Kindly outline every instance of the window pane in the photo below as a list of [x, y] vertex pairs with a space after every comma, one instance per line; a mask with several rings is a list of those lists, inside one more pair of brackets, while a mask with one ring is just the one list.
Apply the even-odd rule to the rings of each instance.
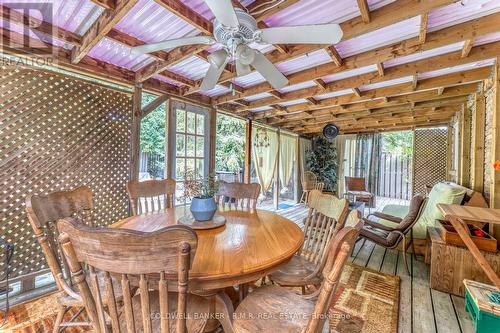
[[181, 158], [177, 158], [176, 161], [176, 179], [179, 180], [183, 180], [185, 173], [185, 159]]
[[194, 173], [195, 169], [195, 160], [193, 159], [186, 159], [186, 172], [189, 173]]
[[194, 134], [195, 132], [195, 120], [196, 114], [192, 112], [187, 112], [187, 133], [191, 133]]
[[204, 160], [202, 159], [196, 159], [196, 173], [199, 178], [204, 178]]
[[203, 135], [204, 133], [205, 120], [205, 116], [201, 114], [197, 114], [196, 117], [196, 133], [200, 135]]
[[185, 156], [185, 135], [181, 134], [177, 134], [176, 137], [176, 156]]
[[176, 127], [176, 131], [180, 132], [184, 132], [185, 130], [185, 116], [186, 112], [183, 110], [176, 110], [176, 123], [177, 121]]
[[195, 136], [191, 135], [187, 135], [186, 138], [186, 156], [189, 157], [194, 157], [195, 155]]
[[196, 157], [204, 157], [204, 137], [196, 137]]

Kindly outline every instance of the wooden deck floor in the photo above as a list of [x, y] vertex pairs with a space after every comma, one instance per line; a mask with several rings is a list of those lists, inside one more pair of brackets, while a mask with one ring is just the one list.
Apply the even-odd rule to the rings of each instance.
[[[441, 333], [474, 332], [471, 319], [464, 309], [464, 298], [459, 297], [438, 291], [429, 288], [429, 269], [421, 257], [409, 260], [410, 274], [406, 273], [401, 252], [396, 250], [387, 250], [369, 241], [359, 241], [350, 259], [354, 264], [383, 272], [400, 276], [401, 280], [398, 332], [428, 333], [433, 332]], [[291, 219], [302, 227], [303, 221], [307, 214], [307, 209], [302, 205], [296, 205], [290, 208], [275, 211], [279, 214]]]

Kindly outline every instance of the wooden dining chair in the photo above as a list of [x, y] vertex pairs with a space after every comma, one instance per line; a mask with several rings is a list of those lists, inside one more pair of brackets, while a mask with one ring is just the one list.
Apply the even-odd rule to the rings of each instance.
[[300, 199], [299, 202], [300, 203], [304, 202], [306, 205], [308, 202], [308, 198], [309, 194], [312, 190], [317, 189], [317, 179], [316, 175], [312, 172], [308, 171], [305, 171], [301, 182], [302, 188], [302, 194]]
[[336, 233], [343, 228], [348, 212], [348, 201], [345, 199], [341, 199], [329, 194], [325, 194], [313, 189], [309, 195], [309, 200], [310, 206], [304, 229], [304, 244], [297, 254], [286, 264], [269, 276], [272, 282], [285, 286], [301, 287], [304, 292], [306, 285], [319, 285], [322, 280], [322, 272], [325, 265], [328, 246], [329, 243]]
[[172, 208], [174, 204], [174, 197], [176, 186], [175, 180], [171, 179], [165, 179], [163, 180], [155, 180], [139, 181], [135, 180], [127, 182], [127, 189], [133, 214], [136, 215], [158, 211], [160, 211], [166, 208]]
[[235, 332], [241, 333], [266, 332], [315, 333], [323, 331], [333, 300], [334, 295], [344, 266], [354, 246], [355, 241], [363, 224], [362, 220], [358, 220], [357, 228], [346, 227], [338, 232], [328, 247], [326, 263], [322, 271], [323, 281], [320, 288], [312, 295], [299, 295], [291, 290], [275, 285], [268, 285], [257, 289], [251, 293], [239, 304], [234, 313], [234, 320], [232, 324]]
[[[179, 225], [169, 226], [150, 233], [114, 228], [92, 228], [76, 223], [74, 219], [69, 218], [58, 221], [58, 226], [60, 233], [59, 242], [68, 261], [70, 270], [74, 277], [96, 332], [100, 333], [109, 332], [202, 332], [207, 322], [212, 300], [188, 293], [188, 279], [198, 242], [196, 233], [190, 227]], [[123, 309], [114, 295], [119, 289], [123, 294]], [[91, 273], [87, 277], [82, 272], [82, 264], [88, 266]], [[99, 281], [96, 277], [96, 272], [103, 272], [105, 281]], [[113, 286], [111, 276], [117, 277], [121, 286]], [[131, 286], [138, 286], [138, 293], [131, 295]], [[109, 315], [104, 314], [105, 301], [108, 305]], [[105, 297], [99, 291], [103, 286], [107, 292]]]
[[[53, 332], [58, 332], [61, 327], [76, 326], [89, 326], [91, 322], [73, 322], [85, 308], [80, 294], [73, 289], [73, 284], [67, 263], [58, 246], [57, 240], [58, 232], [56, 225], [57, 220], [68, 217], [78, 217], [82, 222], [93, 226], [92, 217], [93, 203], [92, 192], [89, 187], [84, 186], [71, 191], [66, 191], [54, 192], [47, 195], [34, 195], [26, 199], [26, 209], [29, 222], [40, 245], [59, 292], [56, 298], [58, 309], [56, 318], [53, 327]], [[75, 308], [76, 312], [69, 322], [63, 322], [63, 318], [66, 312], [71, 308]]]
[[358, 177], [349, 177], [345, 176], [345, 183], [346, 195], [355, 198], [355, 201], [359, 201], [364, 202], [368, 204], [370, 211], [374, 206], [374, 199], [375, 197], [373, 193], [367, 191], [366, 186], [366, 179]]
[[218, 205], [239, 208], [246, 208], [255, 209], [257, 204], [257, 200], [260, 193], [261, 188], [260, 184], [256, 183], [247, 184], [243, 183], [230, 183], [221, 181], [219, 184], [219, 188], [216, 194], [216, 202]]

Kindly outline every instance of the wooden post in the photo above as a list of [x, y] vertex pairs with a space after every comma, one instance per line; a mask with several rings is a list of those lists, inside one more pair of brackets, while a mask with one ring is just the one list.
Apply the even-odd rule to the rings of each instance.
[[167, 151], [166, 156], [167, 161], [166, 166], [166, 177], [170, 179], [174, 177], [174, 171], [173, 173], [175, 167], [173, 161], [174, 163], [175, 149], [175, 140], [176, 138], [175, 133], [175, 129], [176, 125], [174, 119], [175, 119], [174, 114], [175, 111], [173, 107], [174, 102], [170, 99], [167, 106], [167, 116], [166, 114], [167, 120], [166, 128], [167, 134], [166, 133], [168, 145], [167, 143], [166, 147]]
[[[492, 143], [491, 145], [492, 163], [500, 159], [500, 58], [497, 58], [496, 63], [496, 67], [494, 73], [494, 87], [493, 106], [492, 133]], [[490, 208], [500, 208], [500, 171], [493, 170], [492, 174], [490, 194]], [[493, 229], [496, 240], [500, 240], [500, 228], [497, 224]], [[493, 168], [493, 165], [488, 165], [485, 167]]]
[[209, 111], [209, 171], [208, 171], [210, 175], [216, 174], [215, 173], [215, 164], [216, 142], [217, 119], [217, 113], [215, 108], [210, 108]]
[[462, 186], [469, 187], [470, 181], [470, 163], [471, 145], [470, 116], [470, 110], [467, 105], [467, 103], [464, 103], [461, 115], [461, 129], [462, 137], [461, 135], [460, 165], [461, 169], [460, 176], [461, 174], [460, 183]]
[[300, 180], [299, 173], [300, 172], [299, 167], [300, 167], [299, 160], [299, 137], [297, 137], [296, 142], [295, 148], [294, 175], [294, 199], [295, 203], [298, 203], [300, 199], [299, 192], [299, 184]]
[[485, 124], [485, 98], [483, 93], [473, 95], [474, 100], [473, 102], [475, 106], [475, 112], [473, 116], [472, 129], [472, 139], [471, 164], [471, 188], [476, 191], [482, 193], [484, 184], [484, 164]]
[[252, 147], [252, 120], [248, 119], [246, 123], [246, 127], [245, 136], [246, 137], [245, 144], [245, 149], [244, 170], [244, 183], [250, 184], [251, 180], [251, 169]]
[[133, 99], [132, 120], [130, 154], [131, 165], [130, 176], [130, 180], [137, 180], [139, 177], [139, 171], [140, 149], [140, 126], [141, 114], [142, 92], [142, 86], [143, 85], [139, 84], [134, 87]]
[[171, 139], [169, 136], [170, 136], [169, 123], [170, 125], [170, 97], [165, 103], [165, 115], [164, 113], [165, 121], [165, 128], [164, 149], [164, 157], [165, 155], [164, 162], [164, 178], [167, 179], [169, 178], [169, 172], [171, 161], [169, 154], [170, 150], [169, 147]]
[[281, 147], [280, 140], [280, 130], [278, 127], [278, 133], [277, 131], [278, 137], [278, 151], [276, 159], [275, 169], [274, 178], [274, 188], [273, 199], [274, 207], [277, 211], [278, 208], [279, 202], [279, 194], [280, 190], [279, 186], [280, 182], [279, 175], [280, 163], [280, 151]]
[[[462, 120], [461, 113], [458, 119], [458, 123], [457, 127], [458, 135], [458, 139], [455, 145], [457, 145], [455, 151], [457, 154], [461, 154], [462, 148], [462, 134], [463, 136], [462, 127]], [[456, 169], [455, 182], [460, 183], [462, 179], [461, 156], [458, 156], [458, 163], [459, 164], [455, 165]], [[456, 162], [456, 156], [453, 156]]]

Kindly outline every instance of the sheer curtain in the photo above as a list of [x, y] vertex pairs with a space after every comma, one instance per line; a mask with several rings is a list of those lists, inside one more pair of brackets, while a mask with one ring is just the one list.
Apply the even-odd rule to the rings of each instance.
[[336, 145], [337, 150], [338, 166], [338, 170], [337, 193], [338, 197], [342, 197], [345, 192], [345, 176], [351, 176], [353, 168], [355, 153], [356, 135], [339, 135], [334, 141]]
[[381, 135], [378, 133], [370, 133], [368, 134], [359, 134], [356, 138], [356, 148], [355, 161], [354, 176], [357, 177], [365, 178], [367, 190], [376, 196], [379, 170], [379, 164], [381, 149]]
[[296, 159], [296, 151], [297, 139], [296, 137], [281, 133], [280, 136], [280, 168], [279, 175], [281, 186], [283, 191], [287, 191], [289, 189], [287, 187], [290, 181], [292, 173], [294, 163]]
[[269, 144], [266, 146], [262, 146], [256, 145], [256, 135], [258, 126], [254, 126], [252, 132], [252, 149], [253, 153], [255, 170], [263, 193], [268, 190], [272, 183], [276, 165], [278, 150], [278, 135], [277, 131], [266, 128], [260, 127], [266, 132], [269, 139]]
[[304, 173], [304, 172], [308, 170], [306, 163], [306, 153], [307, 151], [312, 149], [312, 144], [311, 140], [303, 138], [299, 138], [299, 146], [300, 164], [300, 173], [301, 179], [303, 179]]

